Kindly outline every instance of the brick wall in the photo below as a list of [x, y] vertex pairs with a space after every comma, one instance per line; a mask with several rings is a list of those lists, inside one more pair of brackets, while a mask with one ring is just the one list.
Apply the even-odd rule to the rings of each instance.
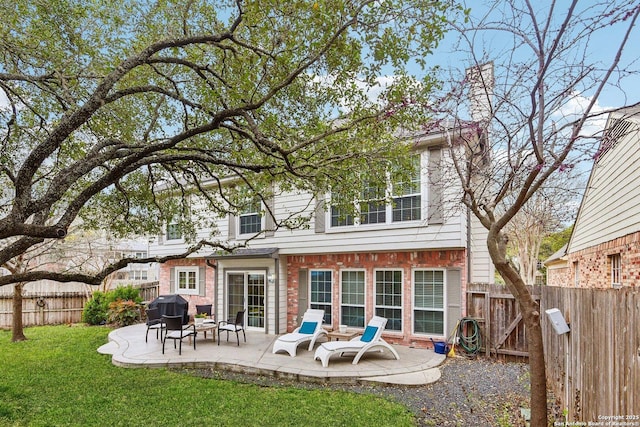
[[160, 266], [159, 277], [159, 291], [160, 295], [171, 294], [170, 287], [170, 271], [172, 267], [205, 267], [206, 274], [205, 278], [206, 296], [180, 294], [189, 302], [189, 313], [194, 316], [196, 309], [196, 305], [213, 304], [215, 310], [215, 291], [214, 287], [215, 281], [215, 270], [207, 265], [204, 259], [200, 258], [188, 258], [168, 261]]
[[547, 286], [569, 286], [572, 282], [572, 274], [571, 269], [567, 266], [568, 267], [557, 268], [559, 267], [551, 268], [547, 267]]
[[[460, 268], [465, 271], [466, 263], [465, 250], [446, 250], [444, 251], [426, 251], [334, 254], [287, 256], [287, 331], [291, 331], [297, 326], [298, 310], [298, 300], [299, 270], [304, 269], [310, 270], [314, 269], [333, 270], [332, 316], [334, 329], [338, 327], [340, 310], [339, 273], [341, 269], [365, 269], [365, 318], [370, 319], [374, 314], [374, 269], [403, 269], [403, 332], [389, 332], [384, 335], [385, 339], [395, 343], [425, 347], [431, 343], [427, 338], [411, 336], [412, 286], [412, 279], [411, 270], [417, 268]], [[463, 298], [461, 307], [464, 311], [465, 304], [464, 297], [466, 293], [466, 274], [462, 274], [462, 288], [461, 293]]]
[[563, 285], [573, 287], [575, 282], [575, 262], [578, 261], [579, 275], [579, 287], [590, 288], [611, 288], [611, 274], [610, 255], [620, 254], [621, 260], [621, 280], [622, 286], [637, 286], [640, 281], [640, 231], [601, 244], [584, 250], [568, 254], [568, 263], [570, 283]]

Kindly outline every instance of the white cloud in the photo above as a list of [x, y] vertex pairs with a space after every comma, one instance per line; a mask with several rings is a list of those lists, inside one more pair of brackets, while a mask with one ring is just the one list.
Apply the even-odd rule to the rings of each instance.
[[[382, 93], [390, 86], [396, 82], [397, 76], [390, 75], [388, 76], [379, 76], [376, 80], [376, 85], [370, 85], [360, 80], [356, 80], [353, 82], [358, 89], [364, 93], [369, 101], [378, 104], [383, 104], [385, 101], [381, 97]], [[321, 85], [330, 86], [334, 83], [334, 78], [331, 76], [315, 76], [313, 80], [321, 84]], [[350, 111], [352, 108], [348, 101], [344, 98], [340, 100], [340, 108], [344, 111]]]
[[[560, 124], [577, 120], [584, 115], [586, 110], [594, 98], [585, 96], [578, 92], [574, 92], [568, 102], [562, 105], [562, 107], [552, 115], [552, 118]], [[601, 106], [598, 100], [596, 100], [589, 114], [590, 118], [585, 123], [582, 129], [581, 135], [587, 137], [600, 136], [606, 124], [607, 116], [606, 112], [610, 107]]]

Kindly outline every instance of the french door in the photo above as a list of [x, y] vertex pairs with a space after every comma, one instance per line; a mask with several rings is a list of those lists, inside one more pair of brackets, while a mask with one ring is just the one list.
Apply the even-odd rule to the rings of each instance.
[[238, 311], [245, 310], [245, 324], [247, 327], [260, 328], [265, 328], [265, 312], [264, 301], [266, 277], [266, 272], [249, 272], [229, 272], [227, 275], [227, 313], [228, 317], [233, 318]]

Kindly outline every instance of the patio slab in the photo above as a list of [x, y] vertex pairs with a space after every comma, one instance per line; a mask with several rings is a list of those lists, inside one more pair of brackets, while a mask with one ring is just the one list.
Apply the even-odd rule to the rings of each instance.
[[440, 378], [439, 366], [447, 357], [427, 349], [419, 349], [394, 345], [401, 359], [396, 361], [388, 352], [382, 353], [375, 352], [367, 353], [356, 366], [351, 364], [353, 357], [332, 357], [327, 368], [323, 368], [321, 362], [313, 360], [314, 351], [307, 351], [308, 345], [299, 345], [296, 358], [284, 353], [272, 354], [273, 342], [277, 339], [277, 335], [268, 335], [261, 332], [247, 331], [247, 343], [243, 342], [241, 336], [239, 347], [234, 336], [230, 336], [228, 343], [223, 332], [220, 345], [212, 340], [209, 334], [206, 340], [199, 334], [196, 343], [196, 349], [185, 339], [182, 346], [182, 356], [169, 341], [162, 355], [162, 342], [157, 340], [154, 334], [149, 333], [149, 341], [145, 342], [146, 325], [139, 324], [113, 330], [109, 335], [109, 342], [98, 349], [99, 353], [112, 355], [112, 363], [116, 366], [153, 368], [164, 367], [178, 368], [183, 367], [208, 368], [253, 374], [268, 375], [280, 378], [288, 378], [303, 381], [345, 383], [368, 382], [419, 386], [436, 381]]

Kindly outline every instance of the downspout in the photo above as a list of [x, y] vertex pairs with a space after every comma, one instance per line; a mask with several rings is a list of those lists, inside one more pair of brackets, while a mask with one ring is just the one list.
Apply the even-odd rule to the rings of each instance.
[[275, 314], [274, 333], [278, 334], [280, 333], [279, 324], [280, 315], [279, 300], [279, 257], [274, 260], [275, 277], [274, 282], [275, 280], [275, 288], [274, 292], [275, 300], [274, 306]]
[[211, 267], [214, 271], [213, 292], [216, 297], [213, 304], [214, 309], [213, 310], [214, 319], [217, 319], [216, 322], [219, 322], [219, 319], [217, 315], [217, 310], [218, 306], [217, 301], [218, 297], [217, 292], [217, 276], [218, 272], [217, 267], [218, 269], [217, 262], [212, 264], [210, 258], [205, 258], [205, 262], [207, 266]]
[[467, 279], [466, 284], [467, 282], [467, 289], [471, 280], [471, 270], [472, 272], [471, 265], [471, 213], [469, 208], [467, 206]]

